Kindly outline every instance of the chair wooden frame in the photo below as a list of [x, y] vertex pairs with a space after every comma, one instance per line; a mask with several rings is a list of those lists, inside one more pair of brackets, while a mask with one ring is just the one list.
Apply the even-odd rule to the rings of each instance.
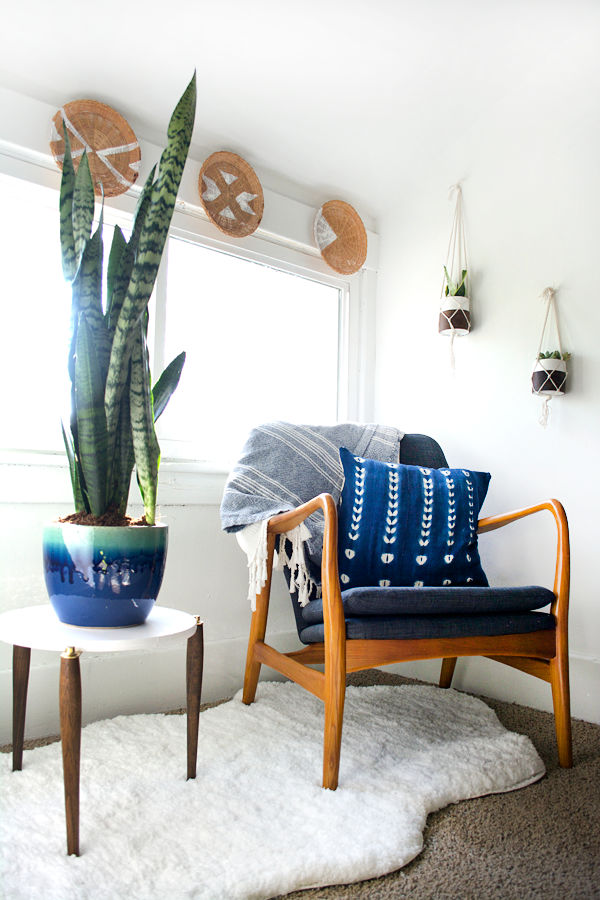
[[[439, 686], [450, 688], [457, 657], [484, 656], [526, 672], [549, 683], [552, 691], [559, 762], [562, 767], [571, 767], [572, 761], [567, 623], [570, 579], [570, 556], [568, 523], [562, 503], [552, 499], [534, 506], [478, 520], [478, 533], [488, 532], [540, 511], [548, 511], [553, 515], [557, 529], [557, 546], [552, 611], [556, 624], [555, 629], [522, 634], [444, 638], [383, 640], [347, 639], [337, 563], [337, 510], [332, 495], [324, 493], [291, 511], [279, 514], [269, 520], [267, 531], [267, 579], [263, 589], [256, 597], [256, 610], [252, 615], [242, 701], [248, 705], [254, 701], [261, 666], [265, 664], [291, 679], [321, 699], [325, 707], [323, 787], [336, 790], [338, 783], [346, 678], [346, 674], [367, 668], [413, 660], [443, 658]], [[289, 531], [318, 510], [323, 510], [325, 521], [322, 566], [324, 641], [290, 653], [282, 653], [266, 643], [265, 639], [276, 536]], [[324, 664], [324, 673], [310, 667]]]

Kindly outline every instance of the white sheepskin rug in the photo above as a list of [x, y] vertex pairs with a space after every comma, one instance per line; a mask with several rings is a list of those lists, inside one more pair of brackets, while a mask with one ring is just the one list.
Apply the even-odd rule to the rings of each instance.
[[245, 707], [240, 697], [201, 713], [197, 778], [186, 782], [186, 724], [184, 715], [127, 715], [87, 725], [82, 732], [80, 858], [66, 855], [61, 749], [58, 743], [24, 752], [23, 772], [11, 772], [11, 757], [1, 756], [0, 877], [4, 897], [55, 900], [97, 898], [116, 900], [268, 898], [302, 888], [363, 880], [400, 868], [420, 853], [427, 814], [453, 802], [526, 786], [544, 775], [544, 765], [528, 738], [507, 731], [484, 702], [456, 691], [414, 685], [353, 687], [347, 689], [339, 789], [334, 792], [321, 789], [323, 703], [292, 683], [260, 683], [255, 704]]

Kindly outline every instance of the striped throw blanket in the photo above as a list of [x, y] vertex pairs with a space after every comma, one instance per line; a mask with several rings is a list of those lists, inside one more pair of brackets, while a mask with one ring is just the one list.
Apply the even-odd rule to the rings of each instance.
[[[245, 528], [253, 535], [252, 545], [248, 552], [250, 576], [249, 594], [252, 601], [266, 581], [266, 521], [277, 513], [290, 510], [324, 492], [329, 492], [338, 504], [343, 484], [343, 472], [339, 457], [339, 447], [344, 446], [357, 455], [385, 462], [397, 462], [399, 458], [399, 443], [404, 433], [394, 428], [372, 424], [342, 424], [331, 426], [297, 425], [285, 422], [275, 422], [259, 426], [250, 433], [239, 460], [228, 479], [221, 504], [221, 525], [226, 532], [235, 532]], [[287, 534], [293, 548], [291, 555], [284, 552], [285, 541], [280, 542], [279, 565], [288, 565], [292, 573], [292, 588], [297, 588], [300, 605], [305, 605], [312, 587], [306, 556], [320, 569], [324, 524], [323, 515], [319, 512], [305, 521], [304, 525]]]

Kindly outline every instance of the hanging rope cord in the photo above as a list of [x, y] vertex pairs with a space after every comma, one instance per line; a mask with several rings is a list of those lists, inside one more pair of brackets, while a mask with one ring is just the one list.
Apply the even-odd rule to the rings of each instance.
[[[554, 288], [548, 287], [544, 289], [541, 295], [542, 300], [546, 303], [546, 310], [538, 348], [537, 352], [535, 366], [540, 363], [545, 370], [543, 362], [540, 358], [544, 337], [551, 313], [553, 314], [560, 358], [563, 359], [563, 354], [555, 292]], [[541, 389], [533, 392], [542, 395], [543, 399], [541, 412], [539, 421], [542, 426], [546, 427], [548, 423], [550, 410], [549, 403], [552, 397], [543, 394], [545, 381]]]
[[[460, 280], [463, 269], [467, 272], [465, 280], [465, 299], [469, 297], [470, 271], [468, 265], [464, 220], [462, 208], [462, 188], [459, 182], [449, 188], [449, 201], [456, 192], [456, 201], [454, 214], [446, 258], [445, 268], [451, 278]], [[444, 309], [446, 281], [445, 272], [442, 281], [441, 292], [440, 313], [447, 322], [447, 328], [450, 332], [450, 345], [449, 350], [451, 371], [455, 371], [454, 341], [457, 333], [453, 320], [457, 310], [453, 310], [450, 314]]]
[[[465, 296], [469, 296], [470, 271], [468, 266], [466, 240], [463, 214], [462, 209], [462, 184], [458, 183], [449, 188], [449, 201], [456, 191], [456, 200], [455, 209], [446, 258], [446, 269], [452, 277], [457, 265], [459, 279], [463, 269], [467, 271], [467, 275], [465, 283]], [[445, 273], [442, 280], [441, 295], [442, 302], [445, 296], [446, 279]], [[453, 323], [449, 322], [451, 329]]]
[[538, 348], [536, 356], [536, 364], [539, 360], [545, 333], [551, 310], [553, 314], [557, 336], [558, 348], [562, 360], [563, 354], [559, 324], [558, 313], [555, 294], [555, 290], [550, 287], [546, 287], [541, 296], [542, 300], [546, 302], [546, 311]]

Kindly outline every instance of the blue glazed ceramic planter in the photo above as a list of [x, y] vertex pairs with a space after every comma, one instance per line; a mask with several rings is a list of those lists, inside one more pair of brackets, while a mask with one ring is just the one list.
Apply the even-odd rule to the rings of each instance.
[[142, 624], [152, 609], [160, 588], [164, 571], [168, 539], [168, 525], [142, 526], [87, 526], [68, 523], [53, 523], [45, 527], [43, 537], [43, 560], [45, 579], [50, 600], [60, 621], [66, 624], [87, 627], [120, 627]]

